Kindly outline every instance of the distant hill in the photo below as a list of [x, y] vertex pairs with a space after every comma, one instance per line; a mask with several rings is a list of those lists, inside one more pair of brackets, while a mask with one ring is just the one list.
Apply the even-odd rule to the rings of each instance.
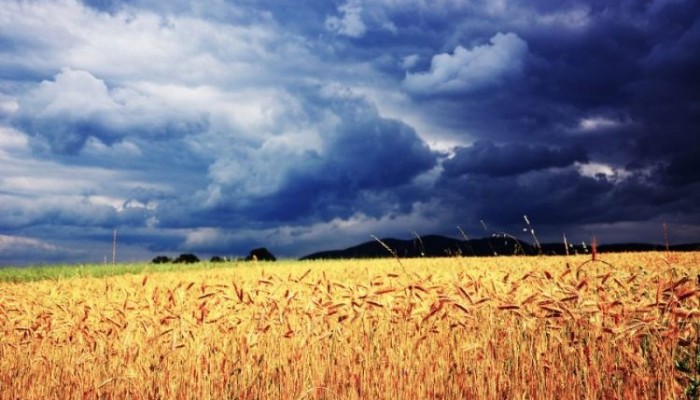
[[[541, 244], [541, 251], [529, 243], [510, 236], [495, 236], [487, 238], [463, 240], [437, 235], [427, 235], [407, 240], [391, 238], [380, 239], [382, 243], [376, 240], [372, 240], [346, 249], [321, 251], [304, 256], [300, 260], [329, 259], [347, 259], [380, 258], [391, 257], [395, 255], [401, 258], [455, 256], [534, 255], [540, 254], [555, 255], [565, 255], [565, 249], [563, 243], [547, 243]], [[624, 243], [620, 244], [607, 244], [598, 246], [598, 251], [602, 253], [619, 252], [658, 251], [667, 249], [663, 245], [640, 243]], [[669, 250], [676, 251], [687, 251], [700, 250], [700, 243], [669, 246]], [[587, 253], [591, 250], [580, 245], [570, 245], [569, 254], [580, 254]], [[393, 254], [383, 246], [388, 246]]]

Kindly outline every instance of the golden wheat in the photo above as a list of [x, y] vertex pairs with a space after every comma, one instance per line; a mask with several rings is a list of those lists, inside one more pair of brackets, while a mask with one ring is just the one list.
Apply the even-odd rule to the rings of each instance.
[[522, 399], [545, 398], [679, 398], [693, 388], [693, 374], [678, 366], [700, 351], [700, 298], [698, 253], [675, 254], [672, 265], [658, 253], [597, 255], [611, 265], [573, 257], [521, 257], [394, 260], [295, 262], [260, 265], [226, 265], [216, 270], [10, 284], [0, 284], [0, 398], [128, 398], [353, 399], [376, 398], [407, 399], [443, 398]]

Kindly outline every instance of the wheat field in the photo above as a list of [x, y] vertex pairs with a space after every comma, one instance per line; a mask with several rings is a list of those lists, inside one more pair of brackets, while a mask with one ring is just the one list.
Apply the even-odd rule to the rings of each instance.
[[595, 263], [589, 257], [506, 257], [222, 264], [222, 268], [94, 278], [58, 279], [27, 283], [0, 283], [0, 398], [177, 399], [627, 399], [698, 398], [700, 376], [700, 253], [601, 254]]

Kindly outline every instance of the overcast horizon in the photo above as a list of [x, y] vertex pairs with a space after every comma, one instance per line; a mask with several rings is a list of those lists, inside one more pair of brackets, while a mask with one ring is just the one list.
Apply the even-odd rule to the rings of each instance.
[[523, 216], [527, 215], [541, 242], [580, 241], [664, 243], [662, 224], [667, 224], [670, 244], [700, 242], [700, 2], [689, 0], [614, 1], [410, 0], [273, 1], [101, 0], [5, 0], [0, 8], [0, 265], [100, 262], [111, 258], [113, 230], [118, 232], [118, 261], [148, 260], [160, 254], [243, 256], [252, 248], [265, 246], [280, 258], [294, 258], [322, 250], [344, 248], [370, 240], [370, 235], [406, 239], [415, 235], [439, 234], [460, 238], [459, 225], [471, 239], [503, 231], [529, 241]]

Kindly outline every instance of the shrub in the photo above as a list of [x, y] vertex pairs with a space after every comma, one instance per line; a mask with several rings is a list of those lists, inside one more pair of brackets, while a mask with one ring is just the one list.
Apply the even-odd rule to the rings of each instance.
[[172, 262], [172, 259], [170, 257], [162, 255], [158, 256], [156, 256], [152, 261], [153, 264], [161, 264], [168, 263]]
[[200, 261], [198, 257], [196, 255], [189, 253], [183, 253], [178, 256], [173, 262], [176, 263], [180, 263], [187, 264], [196, 263]]

